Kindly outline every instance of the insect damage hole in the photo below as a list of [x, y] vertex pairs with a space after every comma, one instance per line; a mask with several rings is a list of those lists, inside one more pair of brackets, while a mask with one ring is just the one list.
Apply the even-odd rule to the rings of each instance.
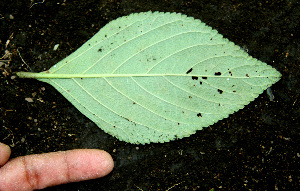
[[218, 92], [221, 94], [224, 92], [220, 89], [218, 89]]
[[191, 72], [192, 72], [193, 68], [191, 68], [185, 73], [188, 74]]
[[192, 76], [192, 80], [198, 80], [198, 77], [196, 76]]
[[197, 113], [197, 117], [202, 117], [202, 114], [201, 113]]
[[215, 74], [213, 75], [217, 76], [221, 76], [221, 72], [215, 72]]

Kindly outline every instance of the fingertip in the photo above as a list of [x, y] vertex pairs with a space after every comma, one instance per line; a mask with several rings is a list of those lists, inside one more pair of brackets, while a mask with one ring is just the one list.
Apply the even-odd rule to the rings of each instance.
[[[77, 149], [61, 152], [57, 152], [33, 155], [21, 157], [12, 160], [0, 169], [0, 190], [26, 190], [41, 189], [47, 187], [70, 182], [76, 182], [91, 179], [101, 178], [101, 177], [105, 176], [111, 172], [114, 166], [113, 160], [110, 154], [103, 150], [91, 149]], [[8, 153], [5, 157], [9, 158], [10, 148], [2, 143], [0, 146], [1, 152], [0, 153]]]
[[9, 146], [5, 144], [1, 143], [0, 144], [0, 166], [3, 166], [8, 161], [11, 154], [11, 150]]
[[69, 166], [70, 174], [73, 175], [69, 177], [71, 182], [76, 181], [80, 181], [90, 179], [100, 178], [107, 175], [108, 174], [113, 170], [114, 166], [114, 162], [111, 156], [108, 152], [102, 150], [94, 149], [77, 149], [79, 150], [74, 150], [66, 153], [68, 156], [69, 162]]
[[112, 156], [107, 152], [103, 150], [101, 150], [102, 154], [102, 158], [103, 157], [105, 162], [104, 166], [106, 170], [107, 174], [104, 175], [107, 175], [108, 174], [113, 170], [114, 166], [114, 162]]

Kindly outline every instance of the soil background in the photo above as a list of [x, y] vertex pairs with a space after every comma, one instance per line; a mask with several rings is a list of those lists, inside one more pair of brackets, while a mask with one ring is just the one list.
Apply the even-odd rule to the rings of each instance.
[[[12, 158], [25, 155], [81, 148], [94, 148], [106, 150], [114, 157], [115, 169], [104, 178], [57, 186], [45, 189], [49, 191], [92, 190], [242, 190], [299, 190], [299, 143], [300, 89], [299, 34], [300, 8], [298, 0], [256, 0], [250, 1], [236, 0], [78, 0], [31, 0], [2, 0], [0, 4], [0, 52], [2, 56], [0, 64], [0, 141], [12, 147]], [[178, 12], [201, 20], [247, 51], [252, 56], [271, 65], [282, 73], [282, 79], [271, 88], [275, 97], [272, 102], [265, 92], [243, 109], [187, 138], [162, 144], [133, 145], [120, 141], [104, 132], [78, 111], [50, 85], [34, 80], [16, 78], [15, 71], [31, 71], [38, 72], [46, 70], [59, 61], [73, 52], [109, 22], [119, 17], [138, 12], [151, 11]], [[56, 44], [60, 44], [57, 50], [52, 50]]]

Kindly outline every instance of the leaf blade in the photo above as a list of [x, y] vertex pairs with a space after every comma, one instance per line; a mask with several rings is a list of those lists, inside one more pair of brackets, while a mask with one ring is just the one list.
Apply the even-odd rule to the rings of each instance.
[[35, 77], [52, 85], [70, 101], [76, 108], [93, 121], [106, 132], [122, 140], [132, 143], [166, 142], [178, 138], [186, 137], [224, 118], [242, 108], [255, 98], [272, 84], [280, 79], [281, 74], [270, 66], [248, 55], [248, 54], [200, 21], [180, 14], [152, 12], [128, 15], [113, 21], [107, 25], [75, 52], [55, 65], [46, 73], [38, 73]]

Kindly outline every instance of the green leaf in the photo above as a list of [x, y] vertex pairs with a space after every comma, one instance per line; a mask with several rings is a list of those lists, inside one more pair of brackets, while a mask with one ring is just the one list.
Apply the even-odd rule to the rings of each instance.
[[110, 22], [75, 52], [55, 65], [49, 71], [38, 73], [18, 72], [19, 77], [32, 77], [52, 85], [80, 111], [98, 125], [103, 130], [121, 140], [132, 143], [168, 142], [168, 141], [189, 136], [204, 127], [211, 125], [244, 107], [267, 88], [280, 79], [281, 74], [270, 66], [250, 56], [238, 46], [224, 38], [216, 31], [199, 20], [181, 14], [154, 12], [145, 12], [122, 17]]

